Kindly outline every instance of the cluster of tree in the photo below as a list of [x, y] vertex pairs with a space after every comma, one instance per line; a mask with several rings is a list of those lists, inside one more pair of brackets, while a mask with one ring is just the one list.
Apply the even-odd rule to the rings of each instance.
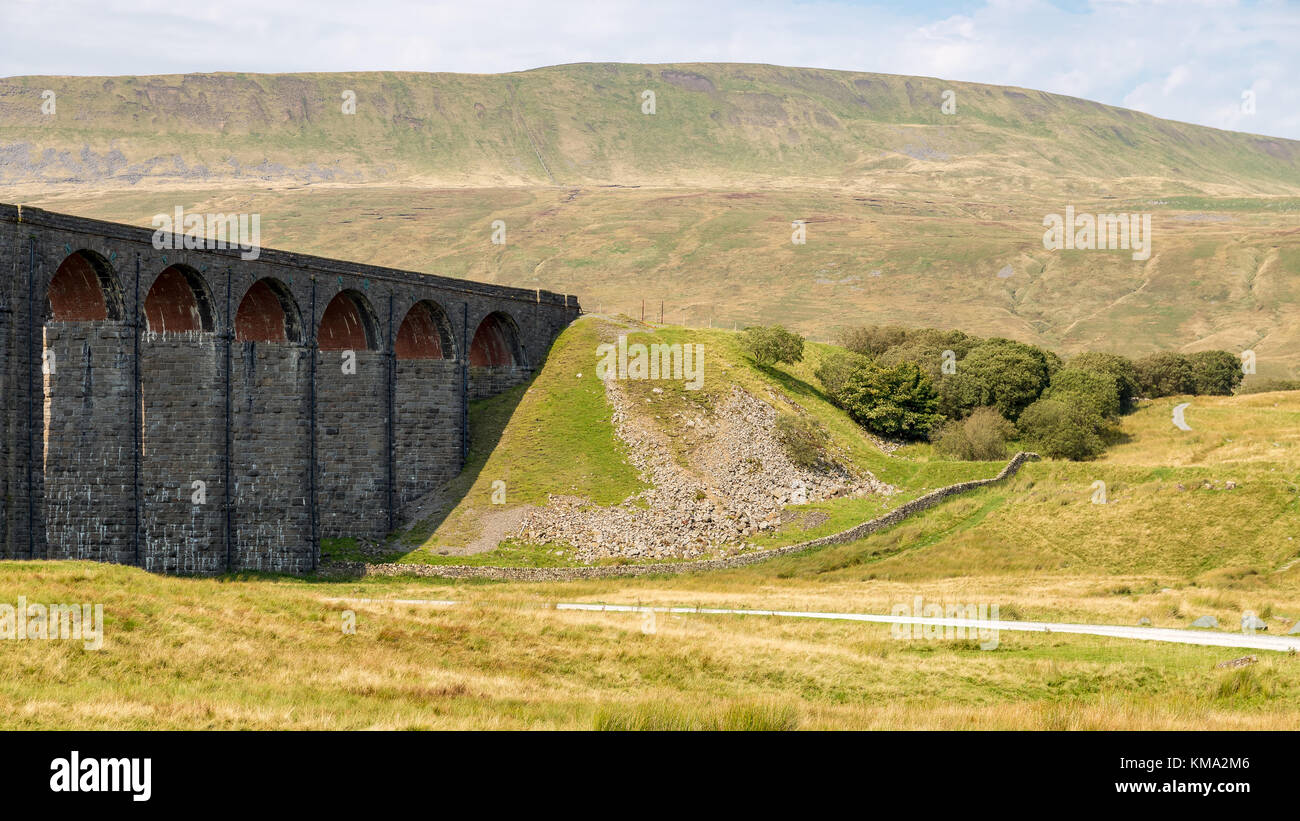
[[1242, 378], [1239, 358], [1226, 351], [1207, 351], [1193, 354], [1159, 353], [1135, 361], [1117, 354], [1092, 352], [1077, 355], [1066, 362], [1050, 350], [1008, 339], [975, 337], [962, 332], [883, 326], [851, 328], [840, 337], [844, 351], [825, 357], [815, 374], [831, 399], [867, 429], [884, 436], [907, 439], [931, 438], [940, 452], [963, 459], [996, 459], [1005, 455], [1007, 440], [1018, 436], [1045, 456], [1080, 460], [1097, 457], [1118, 435], [1118, 417], [1132, 410], [1138, 398], [1185, 394], [1230, 394]]
[[1243, 375], [1240, 359], [1229, 352], [1220, 350], [1209, 350], [1191, 354], [1171, 353], [1157, 353], [1134, 362], [1141, 396], [1148, 398], [1186, 394], [1207, 395], [1231, 395], [1242, 381]]

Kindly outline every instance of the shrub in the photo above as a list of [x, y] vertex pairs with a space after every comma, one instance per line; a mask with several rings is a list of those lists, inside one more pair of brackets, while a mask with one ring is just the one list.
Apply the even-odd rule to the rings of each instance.
[[779, 363], [794, 363], [802, 360], [803, 354], [804, 338], [779, 326], [759, 326], [746, 327], [742, 335], [742, 345], [757, 365], [766, 367]]
[[905, 363], [890, 368], [873, 365], [855, 371], [848, 379], [843, 390], [843, 407], [858, 423], [871, 432], [887, 437], [923, 438], [941, 418], [937, 411], [938, 401], [931, 380], [913, 363]]
[[990, 407], [981, 407], [964, 420], [950, 420], [941, 427], [934, 438], [935, 448], [941, 455], [968, 461], [982, 461], [999, 460], [1006, 457], [1007, 442], [1015, 433], [1015, 426]]
[[786, 454], [796, 466], [806, 469], [814, 468], [824, 457], [824, 449], [829, 437], [818, 421], [810, 417], [782, 414], [776, 419], [776, 436]]
[[1053, 458], [1064, 458], [1078, 461], [1096, 458], [1105, 450], [1107, 437], [1113, 432], [1107, 421], [1076, 396], [1068, 393], [1056, 398], [1046, 398], [1038, 400], [1025, 409], [1018, 422], [1019, 431], [1041, 454]]

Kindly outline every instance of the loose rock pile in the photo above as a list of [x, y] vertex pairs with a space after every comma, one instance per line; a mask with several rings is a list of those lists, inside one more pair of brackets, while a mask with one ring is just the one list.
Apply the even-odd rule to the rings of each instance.
[[618, 436], [629, 446], [630, 460], [651, 488], [613, 507], [596, 507], [583, 497], [551, 496], [546, 507], [529, 512], [516, 536], [533, 543], [563, 543], [575, 546], [581, 562], [616, 557], [635, 559], [695, 558], [742, 549], [748, 537], [780, 526], [783, 505], [874, 493], [893, 493], [897, 490], [869, 475], [855, 476], [836, 463], [819, 470], [802, 469], [791, 462], [775, 435], [776, 411], [772, 406], [737, 388], [715, 412], [689, 418], [679, 413], [671, 420], [680, 426], [692, 459], [690, 470], [675, 461], [665, 436], [646, 417], [630, 412], [631, 401], [618, 381], [606, 381], [606, 393], [614, 407], [613, 421]]

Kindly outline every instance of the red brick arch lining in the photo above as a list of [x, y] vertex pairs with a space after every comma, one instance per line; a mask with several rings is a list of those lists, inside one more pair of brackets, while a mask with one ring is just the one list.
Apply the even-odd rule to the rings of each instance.
[[395, 353], [398, 360], [417, 359], [455, 359], [455, 350], [450, 324], [443, 309], [434, 302], [425, 300], [415, 304], [408, 312], [399, 329], [395, 343]]
[[66, 257], [56, 271], [49, 285], [47, 303], [47, 315], [53, 322], [74, 322], [97, 321], [121, 318], [119, 293], [116, 279], [108, 262], [92, 251], [79, 250]]
[[474, 335], [469, 352], [469, 365], [474, 366], [495, 366], [524, 364], [520, 361], [518, 341], [513, 322], [508, 316], [499, 312], [494, 312], [485, 317], [479, 325]]
[[237, 310], [235, 320], [235, 335], [237, 341], [283, 343], [301, 341], [301, 326], [297, 308], [287, 288], [276, 279], [266, 278], [254, 283], [244, 295]]
[[364, 296], [355, 291], [346, 290], [337, 294], [328, 305], [322, 315], [318, 335], [318, 348], [323, 351], [348, 350], [378, 350], [378, 335], [373, 313]]
[[191, 269], [176, 265], [166, 268], [156, 279], [147, 294], [144, 305], [147, 327], [151, 332], [176, 333], [213, 330], [213, 320], [210, 294], [201, 276]]

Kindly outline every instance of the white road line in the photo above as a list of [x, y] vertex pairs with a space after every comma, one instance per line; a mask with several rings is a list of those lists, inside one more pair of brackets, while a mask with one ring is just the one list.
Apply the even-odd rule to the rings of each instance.
[[[828, 620], [839, 620], [891, 624], [913, 624], [958, 627], [1014, 632], [1067, 633], [1195, 645], [1279, 651], [1300, 651], [1300, 638], [1243, 633], [1230, 633], [1187, 629], [1157, 628], [1041, 622], [901, 616], [853, 613], [627, 605], [586, 603], [556, 603], [543, 605], [549, 609], [568, 611], [718, 615], [741, 615]], [[325, 601], [444, 606], [450, 606], [463, 603], [448, 600], [359, 599], [342, 598]]]
[[463, 603], [451, 600], [407, 599], [382, 599], [360, 598], [327, 598], [322, 601], [337, 603], [347, 602], [369, 604], [392, 604], [438, 606], [452, 606]]

